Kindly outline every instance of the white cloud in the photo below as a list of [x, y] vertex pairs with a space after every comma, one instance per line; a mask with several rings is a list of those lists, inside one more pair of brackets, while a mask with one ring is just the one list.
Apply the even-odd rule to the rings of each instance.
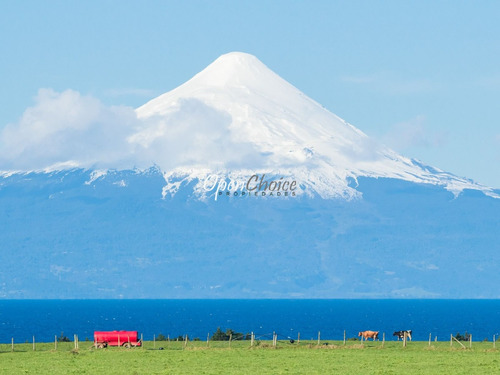
[[392, 148], [400, 152], [404, 152], [411, 148], [434, 148], [439, 147], [446, 143], [447, 135], [445, 132], [436, 132], [428, 130], [425, 125], [425, 116], [420, 115], [410, 120], [395, 124], [382, 138], [383, 143]]
[[145, 120], [142, 129], [128, 138], [128, 142], [135, 145], [135, 152], [142, 155], [143, 159], [153, 161], [161, 166], [166, 170], [181, 166], [203, 165], [210, 167], [243, 167], [258, 164], [263, 158], [256, 149], [249, 143], [238, 142], [230, 130], [232, 119], [228, 113], [215, 109], [194, 98], [180, 100], [175, 111], [165, 116], [149, 118]]
[[87, 167], [107, 167], [111, 165], [125, 164], [131, 148], [126, 139], [138, 125], [138, 121], [134, 109], [129, 107], [107, 107], [98, 100], [89, 96], [83, 96], [77, 92], [70, 90], [58, 93], [50, 89], [42, 89], [38, 92], [35, 105], [25, 111], [18, 123], [6, 125], [0, 132], [0, 169], [16, 169], [27, 170], [48, 168], [59, 165]]
[[0, 129], [0, 171], [19, 170], [51, 170], [73, 168], [121, 169], [142, 168], [158, 165], [165, 170], [176, 167], [197, 165], [214, 166], [243, 166], [250, 163], [258, 163], [262, 157], [250, 144], [235, 140], [230, 128], [232, 119], [229, 114], [212, 108], [195, 99], [180, 100], [177, 109], [168, 115], [140, 120], [133, 108], [124, 106], [106, 106], [97, 99], [71, 90], [59, 93], [49, 89], [40, 89], [36, 98], [35, 105], [25, 110], [19, 121]]

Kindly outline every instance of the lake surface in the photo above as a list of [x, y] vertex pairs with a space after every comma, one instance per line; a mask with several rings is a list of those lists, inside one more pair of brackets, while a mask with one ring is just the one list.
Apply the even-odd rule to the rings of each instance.
[[38, 342], [51, 341], [62, 332], [71, 339], [77, 333], [82, 342], [86, 337], [93, 341], [93, 331], [98, 330], [135, 330], [143, 334], [145, 340], [152, 340], [154, 335], [163, 334], [172, 338], [187, 334], [191, 338], [199, 337], [203, 340], [219, 327], [245, 333], [254, 332], [257, 338], [271, 339], [273, 332], [277, 332], [280, 340], [296, 337], [300, 331], [301, 339], [316, 339], [319, 331], [323, 340], [342, 340], [344, 329], [348, 338], [357, 336], [358, 331], [369, 330], [385, 332], [387, 340], [393, 340], [392, 333], [397, 330], [411, 329], [415, 340], [428, 340], [430, 334], [440, 340], [448, 340], [451, 334], [469, 332], [475, 340], [491, 339], [500, 332], [500, 300], [0, 300], [0, 342], [8, 344], [13, 336], [16, 342], [31, 341], [34, 334]]

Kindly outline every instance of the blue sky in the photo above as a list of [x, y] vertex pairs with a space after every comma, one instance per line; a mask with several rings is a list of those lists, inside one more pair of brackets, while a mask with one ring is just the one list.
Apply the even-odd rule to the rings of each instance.
[[466, 176], [486, 185], [500, 188], [500, 122], [498, 113], [500, 92], [500, 1], [257, 1], [11, 1], [0, 4], [0, 127], [17, 122], [27, 108], [32, 106], [40, 88], [49, 88], [59, 92], [69, 89], [94, 97], [107, 105], [139, 106], [150, 99], [179, 85], [201, 70], [223, 53], [241, 51], [254, 54], [270, 68], [308, 95], [342, 118], [403, 154], [461, 176]]

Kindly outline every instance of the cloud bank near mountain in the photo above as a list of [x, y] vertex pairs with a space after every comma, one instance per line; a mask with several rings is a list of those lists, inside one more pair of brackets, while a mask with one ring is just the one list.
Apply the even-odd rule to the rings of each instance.
[[200, 165], [213, 168], [231, 167], [248, 168], [262, 165], [264, 156], [249, 143], [235, 138], [229, 129], [232, 118], [228, 113], [214, 109], [194, 98], [179, 100], [177, 110], [166, 116], [155, 116], [145, 119], [139, 119], [134, 108], [123, 106], [108, 106], [92, 96], [85, 96], [74, 90], [59, 92], [49, 89], [40, 89], [36, 97], [34, 105], [25, 111], [18, 122], [8, 125], [0, 131], [0, 170], [57, 170], [75, 167], [122, 169], [147, 168], [155, 164], [167, 170], [186, 165]]
[[22, 170], [61, 169], [72, 166], [85, 167], [131, 167], [130, 157], [134, 147], [127, 140], [140, 125], [133, 108], [122, 106], [106, 106], [97, 99], [90, 96], [85, 96], [73, 90], [67, 90], [59, 93], [51, 89], [41, 89], [36, 97], [34, 106], [27, 108], [17, 123], [7, 125], [0, 131], [0, 170]]

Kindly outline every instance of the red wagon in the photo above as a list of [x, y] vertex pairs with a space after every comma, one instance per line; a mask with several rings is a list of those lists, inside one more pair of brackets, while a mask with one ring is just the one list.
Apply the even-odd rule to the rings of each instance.
[[133, 346], [141, 346], [141, 340], [138, 340], [138, 331], [127, 331], [124, 330], [120, 331], [94, 331], [94, 344], [96, 348], [104, 348], [108, 346], [121, 346], [129, 348]]

